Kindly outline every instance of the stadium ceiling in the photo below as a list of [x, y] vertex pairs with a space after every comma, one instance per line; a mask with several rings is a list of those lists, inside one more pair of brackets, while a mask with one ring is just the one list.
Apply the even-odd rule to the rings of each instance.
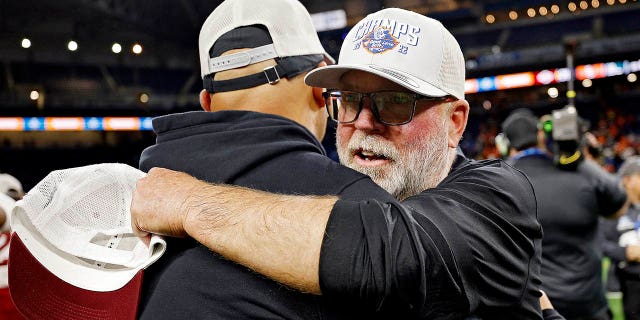
[[[182, 50], [189, 52], [195, 49], [200, 26], [210, 13], [223, 0], [57, 0], [53, 1], [41, 0], [0, 0], [0, 57], [11, 60], [20, 60], [28, 58], [20, 47], [22, 38], [29, 38], [33, 45], [30, 49], [38, 61], [58, 61], [57, 51], [65, 52], [68, 41], [73, 40], [79, 44], [78, 52], [103, 51], [108, 55], [113, 42], [122, 43], [123, 49], [129, 49], [133, 43], [137, 42], [148, 48], [153, 48], [157, 54], [174, 55]], [[344, 9], [348, 16], [360, 16], [384, 7], [394, 6], [408, 8], [420, 6], [443, 9], [454, 9], [462, 5], [468, 6], [472, 1], [440, 0], [350, 0], [346, 1], [328, 0], [300, 0], [311, 13], [339, 9]]]

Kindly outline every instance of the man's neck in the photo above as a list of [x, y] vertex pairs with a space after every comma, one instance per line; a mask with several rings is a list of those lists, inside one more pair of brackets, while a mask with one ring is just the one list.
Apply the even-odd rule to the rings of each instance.
[[293, 121], [301, 125], [311, 132], [319, 141], [323, 135], [325, 133], [315, 126], [314, 115], [308, 114], [311, 112], [305, 110], [306, 106], [302, 103], [278, 103], [277, 105], [272, 101], [260, 101], [260, 99], [255, 99], [243, 99], [240, 101], [226, 101], [222, 99], [213, 100], [211, 111], [213, 112], [220, 111], [249, 111], [275, 115], [283, 117]]

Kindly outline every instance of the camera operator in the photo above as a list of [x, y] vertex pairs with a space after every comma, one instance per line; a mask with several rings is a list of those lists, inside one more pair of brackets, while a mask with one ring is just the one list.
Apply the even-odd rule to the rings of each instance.
[[561, 314], [568, 319], [590, 320], [611, 319], [601, 280], [601, 262], [602, 254], [596, 239], [599, 216], [614, 218], [626, 210], [626, 193], [615, 179], [591, 160], [586, 160], [580, 150], [579, 124], [575, 109], [568, 108], [554, 113], [553, 120], [554, 156], [547, 151], [544, 133], [541, 129], [539, 119], [528, 109], [519, 109], [512, 112], [502, 124], [503, 133], [509, 143], [509, 157], [508, 162], [525, 173], [532, 183], [536, 197], [538, 211], [537, 215], [543, 229], [541, 276], [543, 289]]

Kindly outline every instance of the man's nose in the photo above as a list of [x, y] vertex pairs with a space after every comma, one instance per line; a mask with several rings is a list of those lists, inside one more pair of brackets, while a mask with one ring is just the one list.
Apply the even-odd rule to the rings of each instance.
[[371, 108], [371, 102], [369, 98], [364, 98], [362, 102], [363, 104], [362, 109], [358, 117], [354, 123], [355, 128], [361, 130], [365, 130], [369, 131], [374, 130], [381, 130], [384, 128], [384, 124], [380, 123], [375, 117]]

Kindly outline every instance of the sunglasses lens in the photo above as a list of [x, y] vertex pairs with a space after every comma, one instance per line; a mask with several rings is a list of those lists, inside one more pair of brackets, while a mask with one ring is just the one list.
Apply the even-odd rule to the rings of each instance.
[[399, 124], [408, 122], [412, 118], [415, 99], [414, 95], [410, 93], [389, 91], [385, 92], [376, 92], [373, 97], [377, 110], [377, 112], [381, 122], [389, 124]]

